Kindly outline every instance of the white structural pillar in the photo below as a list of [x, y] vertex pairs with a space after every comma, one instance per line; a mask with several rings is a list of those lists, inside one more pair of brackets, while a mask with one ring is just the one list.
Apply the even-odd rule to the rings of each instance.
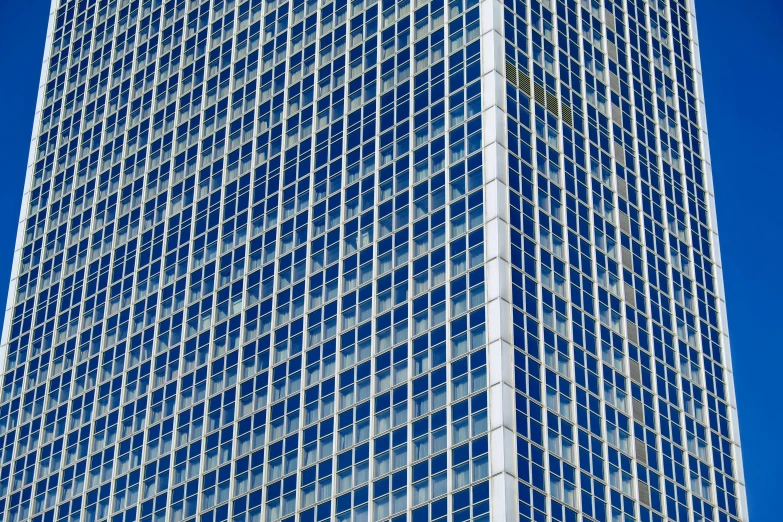
[[492, 520], [512, 522], [518, 518], [515, 436], [514, 432], [513, 339], [510, 268], [506, 109], [502, 27], [503, 19], [503, 4], [498, 0], [482, 0], [481, 6], [482, 116], [483, 138], [483, 162], [485, 205], [487, 308], [487, 326], [490, 434], [490, 507]]

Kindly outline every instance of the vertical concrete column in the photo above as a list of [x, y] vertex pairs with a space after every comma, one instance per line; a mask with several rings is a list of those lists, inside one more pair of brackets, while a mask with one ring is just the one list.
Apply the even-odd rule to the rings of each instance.
[[482, 0], [481, 5], [482, 116], [485, 211], [486, 251], [488, 372], [490, 427], [490, 475], [491, 517], [493, 521], [514, 521], [518, 518], [514, 422], [513, 350], [510, 271], [507, 142], [503, 39], [503, 4], [497, 0]]

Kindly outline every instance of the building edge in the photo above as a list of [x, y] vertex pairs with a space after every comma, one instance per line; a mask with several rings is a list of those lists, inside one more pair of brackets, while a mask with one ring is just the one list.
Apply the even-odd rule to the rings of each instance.
[[714, 185], [708, 132], [702, 69], [696, 12], [696, 0], [688, 0], [689, 24], [691, 28], [691, 51], [694, 57], [695, 78], [699, 120], [699, 136], [703, 149], [703, 159], [707, 192], [708, 213], [710, 220], [711, 242], [713, 246], [714, 266], [719, 302], [719, 318], [721, 325], [721, 345], [723, 353], [725, 370], [727, 374], [726, 380], [729, 396], [729, 407], [732, 436], [732, 454], [735, 463], [738, 492], [740, 518], [745, 521], [749, 520], [746, 485], [742, 456], [737, 404], [732, 357], [729, 335], [725, 288], [719, 238]]
[[30, 145], [20, 212], [19, 217], [11, 271], [7, 295], [7, 300], [0, 343], [0, 370], [5, 371], [8, 351], [8, 342], [15, 298], [16, 281], [18, 277], [21, 264], [21, 252], [25, 228], [25, 223], [28, 217], [32, 178], [35, 160], [36, 144], [41, 123], [41, 113], [45, 88], [47, 80], [48, 62], [51, 56], [51, 50], [53, 39], [57, 8], [60, 0], [51, 0], [45, 44], [41, 65], [41, 70]]
[[514, 417], [513, 346], [510, 271], [508, 197], [506, 113], [503, 68], [503, 4], [498, 0], [481, 0], [481, 14], [482, 107], [483, 157], [486, 241], [487, 323], [490, 465], [490, 512], [493, 521], [512, 522], [518, 518], [517, 481]]

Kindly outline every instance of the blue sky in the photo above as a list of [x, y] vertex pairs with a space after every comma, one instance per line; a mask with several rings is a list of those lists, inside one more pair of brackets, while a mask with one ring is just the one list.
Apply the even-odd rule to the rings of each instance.
[[[697, 0], [697, 9], [712, 161], [734, 368], [750, 513], [753, 521], [780, 520], [780, 493], [783, 489], [783, 417], [776, 406], [783, 404], [783, 344], [774, 324], [782, 324], [783, 281], [777, 275], [783, 253], [783, 240], [780, 196], [783, 192], [783, 170], [779, 159], [783, 148], [783, 110], [779, 99], [783, 78], [783, 38], [779, 24], [783, 13], [781, 0]], [[49, 2], [40, 0], [0, 0], [0, 71], [4, 72], [0, 87], [0, 220], [0, 296], [5, 299], [10, 271], [40, 71]]]

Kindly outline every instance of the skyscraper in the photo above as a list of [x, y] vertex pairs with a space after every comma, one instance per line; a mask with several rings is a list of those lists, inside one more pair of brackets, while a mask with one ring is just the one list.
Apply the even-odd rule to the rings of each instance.
[[53, 1], [0, 356], [0, 511], [6, 521], [391, 521], [733, 522], [747, 519], [693, 4], [690, 0], [339, 0]]

